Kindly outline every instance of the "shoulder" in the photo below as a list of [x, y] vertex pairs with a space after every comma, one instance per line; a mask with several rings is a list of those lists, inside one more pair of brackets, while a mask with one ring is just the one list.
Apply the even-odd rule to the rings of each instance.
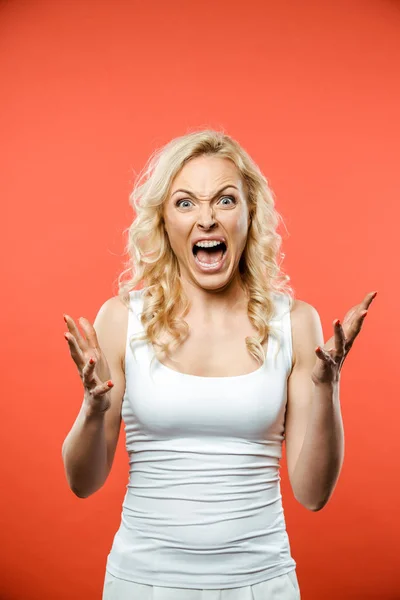
[[123, 302], [121, 298], [117, 295], [107, 299], [101, 306], [97, 315], [107, 320], [108, 323], [118, 324], [126, 321], [128, 314], [128, 305]]
[[291, 316], [292, 320], [298, 321], [305, 318], [312, 318], [318, 315], [318, 311], [314, 306], [307, 302], [296, 298], [294, 298], [293, 303], [291, 309]]
[[294, 299], [291, 311], [292, 344], [293, 348], [293, 364], [298, 363], [305, 354], [310, 355], [310, 351], [314, 354], [315, 347], [323, 342], [322, 326], [320, 316], [316, 308], [311, 304], [305, 301], [298, 299]]

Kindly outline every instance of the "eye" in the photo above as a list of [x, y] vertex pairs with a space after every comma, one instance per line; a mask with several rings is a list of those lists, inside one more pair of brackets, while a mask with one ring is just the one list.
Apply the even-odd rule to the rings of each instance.
[[177, 207], [181, 207], [181, 203], [184, 202], [192, 202], [189, 200], [185, 199], [181, 199], [177, 201], [176, 204]]
[[236, 199], [232, 196], [224, 196], [220, 199], [223, 200], [223, 199], [227, 199], [231, 200], [235, 205], [236, 203]]
[[[186, 202], [187, 203], [192, 203], [191, 200], [187, 199], [180, 199], [174, 204], [178, 207], [188, 208], [186, 206], [182, 206], [182, 203]], [[224, 196], [220, 198], [220, 202], [226, 199], [231, 200], [231, 203], [235, 204], [237, 203], [236, 199], [232, 196]]]

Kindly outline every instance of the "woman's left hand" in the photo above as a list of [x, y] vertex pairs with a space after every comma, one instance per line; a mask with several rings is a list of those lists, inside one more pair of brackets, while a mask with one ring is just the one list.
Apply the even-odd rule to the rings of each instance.
[[312, 373], [312, 379], [315, 384], [327, 384], [339, 382], [340, 372], [345, 359], [361, 329], [369, 307], [376, 296], [377, 292], [371, 292], [365, 296], [362, 302], [353, 307], [347, 312], [342, 326], [339, 319], [334, 321], [334, 334], [326, 343], [323, 347], [319, 347], [315, 350], [317, 357], [317, 362]]

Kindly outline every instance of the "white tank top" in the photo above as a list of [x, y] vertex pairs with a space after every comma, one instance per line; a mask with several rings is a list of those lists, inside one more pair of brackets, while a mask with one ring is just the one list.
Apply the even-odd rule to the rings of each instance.
[[133, 341], [134, 354], [129, 343], [131, 335], [143, 330], [140, 320], [143, 303], [142, 290], [131, 291], [125, 361], [126, 387], [122, 407], [130, 469], [120, 524], [107, 559], [107, 570], [114, 576], [142, 584], [186, 588], [232, 588], [255, 584], [287, 573], [297, 567], [292, 557], [283, 512], [279, 473], [287, 395], [287, 378], [291, 370], [292, 348], [289, 303], [288, 296], [273, 294], [276, 313], [270, 324], [279, 334], [281, 345], [279, 353], [276, 338], [269, 336], [265, 364], [250, 374], [228, 377], [205, 377], [183, 374], [163, 365], [155, 358], [150, 374], [150, 363], [155, 353], [150, 343]]

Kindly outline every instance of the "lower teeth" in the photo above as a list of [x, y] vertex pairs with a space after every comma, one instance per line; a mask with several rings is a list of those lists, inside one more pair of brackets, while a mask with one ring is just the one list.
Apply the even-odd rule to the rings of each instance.
[[222, 261], [217, 261], [213, 263], [205, 263], [197, 259], [197, 262], [202, 266], [207, 267], [211, 267], [216, 266], [220, 262]]

